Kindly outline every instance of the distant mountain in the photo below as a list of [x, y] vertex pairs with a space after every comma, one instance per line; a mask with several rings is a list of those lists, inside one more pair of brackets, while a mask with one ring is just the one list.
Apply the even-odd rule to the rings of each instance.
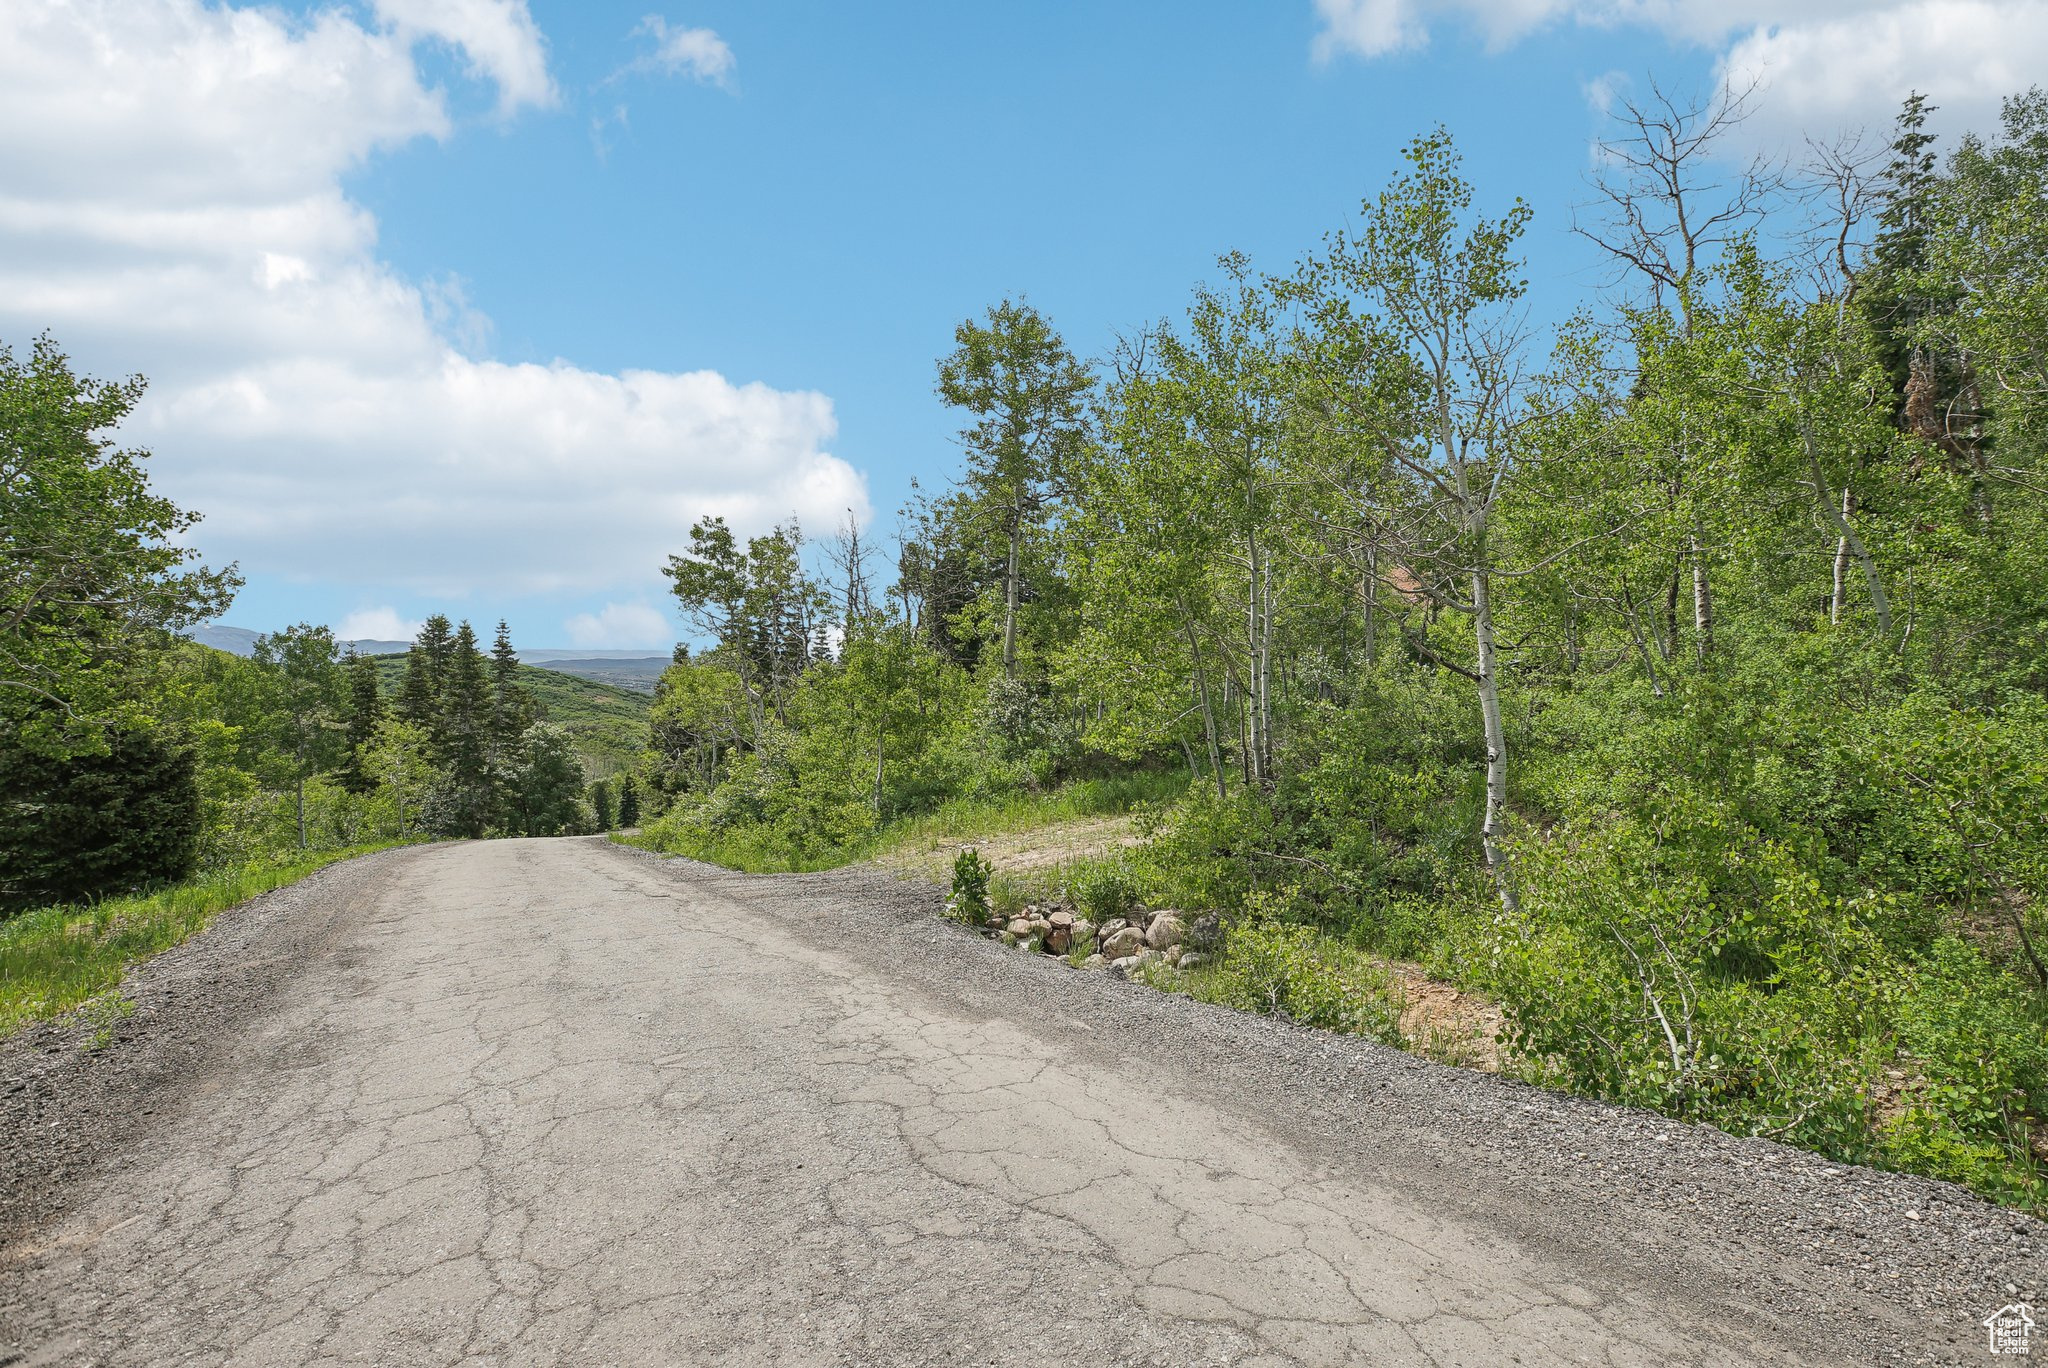
[[[254, 654], [256, 642], [267, 634], [248, 629], [217, 624], [194, 627], [186, 636], [197, 643], [246, 658]], [[405, 652], [410, 642], [363, 639], [337, 642], [339, 649], [345, 654], [352, 646], [359, 654], [374, 655]]]
[[611, 653], [564, 658], [555, 652], [521, 652], [522, 661], [540, 669], [565, 674], [646, 694], [652, 694], [662, 673], [672, 662], [669, 656], [627, 656]]

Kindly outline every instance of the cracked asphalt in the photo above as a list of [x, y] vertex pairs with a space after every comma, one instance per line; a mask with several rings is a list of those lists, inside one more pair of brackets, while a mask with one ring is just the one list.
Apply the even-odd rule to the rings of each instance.
[[585, 840], [476, 842], [393, 851], [337, 867], [239, 911], [132, 976], [137, 1011], [110, 1048], [83, 1051], [76, 1023], [25, 1032], [0, 1054], [0, 1365], [1821, 1364], [1985, 1361], [1976, 1319], [2044, 1286], [2040, 1224], [1939, 1184], [1862, 1170], [1190, 1002], [1003, 948], [936, 920], [937, 894], [873, 871], [755, 879]]

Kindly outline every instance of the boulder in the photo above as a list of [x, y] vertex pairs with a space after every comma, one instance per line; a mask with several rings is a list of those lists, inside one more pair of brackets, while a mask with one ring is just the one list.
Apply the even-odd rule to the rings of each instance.
[[1052, 912], [1048, 919], [1053, 928], [1064, 928], [1071, 931], [1075, 924], [1075, 918], [1071, 912], [1062, 909]]
[[1109, 960], [1107, 965], [1108, 971], [1114, 977], [1126, 979], [1143, 963], [1136, 955], [1132, 955]]
[[1209, 956], [1198, 952], [1184, 952], [1177, 963], [1176, 967], [1184, 971], [1189, 971], [1197, 968], [1209, 962]]
[[1111, 961], [1133, 956], [1146, 946], [1143, 933], [1133, 926], [1125, 926], [1105, 936], [1100, 941], [1101, 953]]
[[1064, 956], [1071, 948], [1073, 940], [1071, 929], [1054, 924], [1046, 935], [1044, 942], [1046, 950], [1051, 953]]
[[1029, 923], [1033, 934], [1042, 936], [1050, 932], [1052, 928], [1052, 922], [1042, 917], [1032, 917]]
[[1022, 916], [1009, 920], [1006, 929], [1009, 934], [1020, 939], [1033, 933], [1030, 921]]
[[1072, 928], [1073, 938], [1077, 944], [1090, 944], [1096, 939], [1096, 926], [1087, 919], [1083, 918], [1075, 921]]
[[1216, 912], [1206, 912], [1195, 918], [1188, 926], [1184, 942], [1195, 950], [1206, 952], [1214, 950], [1221, 943], [1223, 936], [1220, 918]]
[[1106, 941], [1130, 924], [1123, 918], [1110, 918], [1101, 923], [1098, 932], [1098, 938]]
[[1098, 970], [1106, 967], [1107, 961], [1099, 952], [1088, 956], [1081, 966], [1085, 969]]
[[1182, 944], [1186, 937], [1186, 926], [1179, 916], [1171, 911], [1162, 911], [1152, 919], [1146, 933], [1146, 942], [1151, 948], [1162, 951]]

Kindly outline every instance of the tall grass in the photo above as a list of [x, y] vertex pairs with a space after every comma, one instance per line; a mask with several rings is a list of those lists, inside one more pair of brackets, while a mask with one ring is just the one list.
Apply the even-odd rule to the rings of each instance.
[[1123, 815], [1146, 805], [1167, 803], [1178, 797], [1188, 783], [1184, 774], [1166, 771], [1079, 781], [1045, 793], [1014, 792], [998, 798], [956, 798], [924, 813], [905, 816], [881, 826], [857, 842], [820, 852], [796, 849], [774, 828], [744, 827], [718, 833], [685, 822], [652, 821], [637, 835], [613, 834], [614, 841], [665, 854], [681, 855], [743, 872], [763, 874], [822, 871], [908, 849], [928, 849], [941, 842], [1014, 833], [1088, 817]]
[[118, 986], [127, 969], [205, 929], [220, 912], [276, 888], [292, 883], [329, 864], [396, 844], [389, 842], [330, 851], [306, 852], [217, 871], [150, 893], [102, 901], [88, 906], [52, 906], [22, 914], [0, 923], [0, 1039], [5, 1039], [26, 1024], [54, 1017]]

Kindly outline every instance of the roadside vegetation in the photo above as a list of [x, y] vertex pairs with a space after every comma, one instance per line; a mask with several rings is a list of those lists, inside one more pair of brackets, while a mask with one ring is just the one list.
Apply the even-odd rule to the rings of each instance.
[[117, 991], [127, 968], [204, 930], [220, 912], [302, 878], [334, 862], [387, 847], [389, 843], [304, 852], [216, 870], [150, 893], [114, 898], [83, 906], [49, 906], [0, 922], [0, 1041], [30, 1022], [45, 1020], [96, 1001], [109, 1018], [124, 1016]]
[[1940, 153], [1913, 98], [1888, 141], [1825, 147], [1810, 166], [1744, 175], [1723, 140], [1740, 114], [1651, 99], [1620, 111], [1583, 227], [1615, 263], [1612, 289], [1545, 308], [1570, 322], [1537, 338], [1517, 246], [1530, 210], [1468, 182], [1450, 137], [1431, 132], [1346, 229], [1264, 268], [1232, 253], [1179, 318], [1135, 327], [1108, 356], [1083, 362], [1037, 310], [1007, 301], [960, 325], [935, 390], [961, 416], [959, 480], [907, 508], [886, 567], [854, 528], [812, 544], [793, 525], [746, 539], [708, 518], [668, 569], [704, 649], [681, 657], [659, 686], [643, 766], [647, 844], [753, 869], [814, 869], [885, 849], [942, 816], [1054, 802], [1067, 785], [1177, 773], [1179, 794], [1148, 794], [1143, 840], [1007, 889], [1001, 863], [975, 874], [997, 903], [1059, 895], [1093, 915], [1115, 901], [1217, 914], [1223, 948], [1182, 985], [1235, 1004], [1391, 1039], [1379, 966], [1408, 963], [1497, 1007], [1502, 1067], [1551, 1086], [1967, 1185], [2002, 1202], [2048, 1204], [2048, 400], [2047, 396], [2048, 95], [2010, 101], [2003, 125]]

